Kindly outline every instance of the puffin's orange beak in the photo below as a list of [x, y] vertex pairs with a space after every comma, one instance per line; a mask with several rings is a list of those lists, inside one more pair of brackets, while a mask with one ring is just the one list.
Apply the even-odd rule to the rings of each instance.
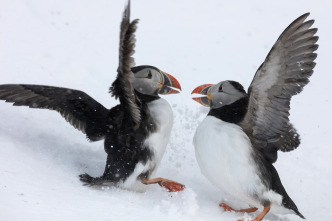
[[180, 84], [176, 78], [169, 74], [165, 72], [160, 72], [162, 73], [163, 81], [164, 82], [159, 82], [158, 88], [159, 87], [160, 89], [159, 94], [164, 94], [162, 95], [170, 94], [174, 94], [181, 93], [177, 90], [172, 89], [175, 88], [176, 88], [180, 90], [181, 92], [181, 88]]
[[[197, 87], [193, 90], [191, 94], [197, 94], [206, 95], [202, 97], [197, 97], [191, 98], [195, 101], [199, 103], [204, 106], [210, 107], [210, 100], [212, 99], [211, 95], [212, 94], [208, 92], [209, 88], [214, 84], [204, 84]], [[206, 96], [207, 95], [209, 96]]]

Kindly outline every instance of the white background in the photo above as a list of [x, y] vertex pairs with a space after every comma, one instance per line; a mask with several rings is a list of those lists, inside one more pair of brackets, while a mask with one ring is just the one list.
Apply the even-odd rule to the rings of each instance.
[[[12, 106], [0, 101], [0, 220], [7, 220], [235, 220], [242, 217], [249, 219], [258, 215], [238, 214], [222, 211], [217, 204], [226, 200], [235, 207], [244, 206], [239, 202], [233, 201], [213, 186], [201, 175], [195, 159], [192, 138], [198, 123], [205, 117], [207, 110], [192, 100], [190, 93], [195, 87], [204, 83], [215, 83], [225, 80], [236, 80], [248, 87], [257, 69], [282, 31], [297, 17], [311, 11], [310, 17], [316, 20], [314, 27], [318, 27], [319, 43], [317, 66], [309, 84], [302, 93], [292, 100], [290, 118], [302, 137], [302, 144], [297, 150], [290, 153], [279, 153], [279, 158], [275, 166], [287, 191], [307, 220], [328, 220], [332, 204], [331, 135], [332, 90], [331, 83], [331, 63], [332, 39], [331, 16], [332, 2], [327, 0], [313, 1], [271, 1], [253, 0], [249, 1], [175, 0], [160, 1], [146, 0], [132, 0], [132, 19], [139, 18], [135, 58], [137, 65], [149, 64], [174, 75], [181, 83], [183, 90], [181, 94], [164, 96], [172, 105], [175, 117], [173, 130], [168, 147], [157, 174], [186, 184], [186, 190], [179, 193], [168, 193], [155, 184], [143, 193], [113, 188], [105, 189], [84, 187], [77, 176], [85, 172], [97, 176], [103, 173], [106, 156], [103, 149], [103, 142], [89, 143], [81, 132], [74, 129], [56, 112]], [[115, 78], [118, 60], [119, 25], [125, 1], [105, 0], [94, 1], [82, 0], [10, 0], [0, 0], [0, 84], [13, 83], [39, 84], [66, 87], [84, 91], [108, 108], [119, 103], [108, 95], [108, 88]], [[269, 213], [264, 220], [302, 220], [294, 215], [278, 216]]]

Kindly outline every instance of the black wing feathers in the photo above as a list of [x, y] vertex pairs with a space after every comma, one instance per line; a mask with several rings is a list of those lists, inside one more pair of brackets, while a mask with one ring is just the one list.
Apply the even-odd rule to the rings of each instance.
[[103, 139], [106, 130], [108, 115], [108, 110], [84, 92], [65, 88], [53, 87], [49, 86], [9, 84], [7, 85], [0, 85], [0, 99], [12, 103], [16, 106], [28, 106], [31, 108], [36, 108], [54, 110], [60, 113], [72, 126], [86, 134], [88, 139], [95, 141]]
[[127, 116], [135, 126], [135, 128], [138, 128], [141, 120], [140, 102], [134, 91], [132, 84], [132, 80], [134, 79], [134, 75], [131, 70], [134, 65], [134, 59], [133, 57], [136, 39], [135, 38], [135, 33], [137, 26], [138, 21], [137, 19], [130, 23], [130, 2], [129, 2], [123, 14], [123, 18], [121, 24], [120, 38], [119, 53], [119, 61], [118, 74], [116, 79], [110, 88], [110, 92], [115, 98], [119, 98], [121, 104]]
[[[315, 36], [317, 29], [311, 27], [315, 20], [304, 21], [310, 15], [308, 13], [301, 16], [288, 26], [280, 36], [268, 54], [264, 62], [257, 71], [253, 80], [248, 90], [249, 96], [249, 102], [247, 114], [241, 124], [251, 139], [254, 147], [258, 149], [266, 155], [273, 155], [273, 157], [267, 157], [275, 160], [270, 160], [274, 162], [277, 158], [275, 147], [279, 150], [286, 151], [290, 151], [298, 147], [300, 143], [299, 135], [289, 122], [290, 101], [292, 96], [300, 93], [305, 85], [309, 82], [309, 78], [312, 74], [315, 66], [315, 60], [317, 56], [315, 52], [319, 46], [315, 43], [318, 41], [318, 36]], [[270, 152], [270, 154], [265, 153]]]

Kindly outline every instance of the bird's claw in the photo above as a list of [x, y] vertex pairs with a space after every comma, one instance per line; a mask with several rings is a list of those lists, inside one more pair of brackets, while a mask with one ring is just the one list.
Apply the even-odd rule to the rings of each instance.
[[224, 211], [233, 211], [234, 209], [226, 204], [225, 203], [221, 203], [218, 205], [224, 209]]
[[174, 192], [183, 191], [185, 187], [186, 186], [182, 184], [174, 181], [161, 181], [157, 183], [162, 187], [166, 188], [166, 190], [170, 192]]

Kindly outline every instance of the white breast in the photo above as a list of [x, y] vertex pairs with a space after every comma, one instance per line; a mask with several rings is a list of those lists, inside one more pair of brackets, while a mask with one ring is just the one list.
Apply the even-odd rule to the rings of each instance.
[[171, 131], [173, 124], [173, 113], [171, 107], [167, 101], [161, 98], [157, 100], [149, 103], [148, 106], [151, 116], [154, 120], [157, 126], [157, 131], [150, 136], [145, 142], [145, 145], [153, 152], [154, 156], [154, 163], [159, 164], [165, 151], [165, 149], [168, 143]]
[[148, 163], [143, 164], [139, 162], [136, 166], [134, 171], [128, 178], [124, 183], [124, 187], [138, 189], [145, 189], [137, 181], [137, 176], [147, 171], [152, 171], [151, 177], [153, 176], [155, 171], [159, 164], [164, 154], [170, 135], [173, 124], [173, 113], [171, 107], [167, 101], [161, 98], [148, 103], [148, 109], [152, 118], [156, 125], [157, 130], [148, 137], [143, 145], [147, 148], [149, 148], [153, 155], [152, 159], [147, 162]]
[[202, 173], [208, 180], [224, 192], [242, 201], [252, 205], [259, 206], [260, 204], [254, 196], [256, 195], [263, 196], [264, 193], [268, 191], [261, 181], [261, 180], [256, 172], [256, 166], [251, 155], [252, 151], [250, 140], [240, 127], [235, 124], [225, 122], [216, 118], [211, 116], [207, 116], [197, 129], [194, 138], [194, 142], [196, 158]]

